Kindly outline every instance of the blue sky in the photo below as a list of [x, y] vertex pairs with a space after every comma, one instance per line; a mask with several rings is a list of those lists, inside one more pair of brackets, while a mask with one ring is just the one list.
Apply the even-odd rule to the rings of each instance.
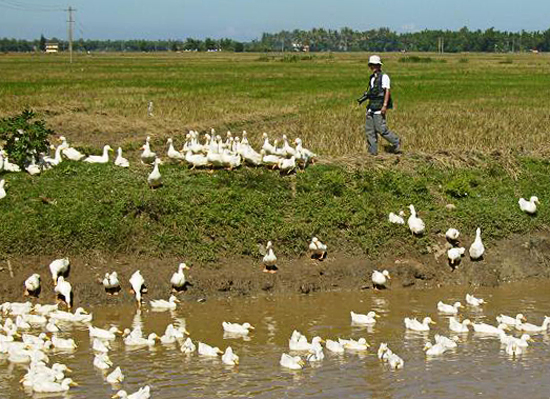
[[66, 38], [66, 27], [67, 13], [60, 11], [70, 4], [76, 9], [75, 39], [128, 39], [135, 38], [158, 39], [180, 39], [188, 37], [204, 38], [209, 36], [214, 38], [229, 37], [239, 40], [248, 40], [259, 37], [262, 32], [275, 32], [280, 30], [307, 29], [318, 27], [337, 29], [345, 26], [361, 30], [382, 27], [388, 27], [399, 32], [427, 29], [458, 29], [464, 25], [472, 29], [483, 29], [494, 27], [499, 30], [520, 31], [545, 30], [550, 28], [550, 0], [532, 0], [525, 2], [506, 0], [388, 0], [383, 1], [361, 0], [155, 0], [70, 0], [69, 4], [58, 0], [0, 0], [0, 37], [10, 37], [32, 39], [40, 36]]

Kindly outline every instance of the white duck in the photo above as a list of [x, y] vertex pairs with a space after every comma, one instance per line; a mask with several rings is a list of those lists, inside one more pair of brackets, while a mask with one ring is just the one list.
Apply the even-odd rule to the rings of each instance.
[[514, 357], [521, 355], [524, 351], [523, 348], [514, 341], [512, 341], [507, 344], [505, 351], [508, 355]]
[[345, 350], [343, 344], [339, 342], [327, 339], [326, 342], [326, 349], [334, 353], [336, 353], [343, 354]]
[[410, 213], [411, 213], [408, 219], [407, 223], [410, 230], [413, 234], [417, 235], [421, 235], [424, 233], [425, 229], [425, 224], [423, 220], [417, 216], [414, 206], [411, 204], [410, 206], [409, 204]]
[[509, 327], [505, 324], [500, 324], [496, 327], [485, 323], [471, 323], [473, 330], [477, 333], [481, 333], [483, 334], [501, 336], [505, 334], [505, 330], [509, 330]]
[[496, 317], [496, 321], [499, 323], [508, 324], [506, 325], [514, 326], [519, 323], [520, 323], [527, 320], [523, 314], [519, 313], [520, 314], [517, 314], [515, 318], [508, 316], [502, 314]]
[[422, 323], [417, 320], [416, 318], [405, 318], [404, 321], [405, 327], [410, 330], [422, 332], [429, 331], [430, 329], [430, 324], [437, 324], [428, 316], [423, 319]]
[[265, 154], [272, 154], [276, 155], [277, 153], [275, 146], [274, 146], [269, 143], [269, 139], [267, 133], [264, 132], [262, 136], [264, 140], [264, 142], [261, 149], [264, 153]]
[[117, 156], [114, 162], [115, 166], [124, 167], [122, 168], [127, 168], [131, 165], [130, 164], [128, 160], [122, 156], [122, 151], [121, 147], [118, 147], [117, 152]]
[[441, 301], [439, 301], [437, 305], [437, 308], [440, 313], [449, 314], [455, 315], [458, 314], [458, 309], [463, 306], [460, 302], [456, 302], [452, 305], [450, 305], [446, 304]]
[[303, 147], [303, 143], [301, 139], [300, 138], [296, 138], [294, 142], [296, 146], [296, 154], [300, 153], [305, 158], [304, 160], [306, 161], [310, 159], [315, 158], [317, 155], [313, 152]]
[[173, 274], [170, 281], [172, 288], [177, 291], [183, 289], [185, 286], [186, 282], [186, 278], [184, 272], [184, 270], [190, 270], [190, 269], [184, 262], [180, 263], [178, 267], [178, 271]]
[[113, 150], [112, 149], [109, 145], [105, 145], [103, 148], [103, 152], [101, 156], [91, 155], [84, 159], [84, 162], [91, 163], [101, 164], [105, 164], [109, 162], [109, 157], [108, 152]]
[[67, 139], [63, 136], [60, 137], [61, 142], [62, 142], [60, 146], [62, 149], [62, 155], [63, 155], [68, 159], [74, 161], [80, 161], [85, 158], [85, 155], [81, 153], [77, 150], [74, 148], [70, 147], [66, 140]]
[[28, 295], [33, 295], [39, 291], [40, 287], [40, 275], [36, 273], [31, 275], [28, 279], [26, 279], [24, 284], [25, 286], [25, 294]]
[[137, 336], [129, 335], [124, 338], [124, 342], [126, 346], [135, 347], [140, 347], [147, 346], [151, 347], [155, 345], [157, 339], [159, 339], [159, 337], [154, 333], [150, 333], [147, 338]]
[[254, 330], [254, 327], [247, 322], [243, 323], [244, 324], [225, 322], [226, 321], [222, 322], [223, 330], [228, 333], [239, 335], [248, 335], [250, 330]]
[[67, 392], [71, 386], [78, 386], [73, 380], [69, 378], [64, 378], [61, 383], [54, 382], [46, 380], [39, 380], [34, 383], [31, 389], [35, 392], [42, 393], [54, 393]]
[[242, 152], [242, 156], [245, 162], [252, 165], [257, 166], [261, 165], [262, 163], [262, 158], [263, 158], [262, 154], [257, 152], [249, 146], [246, 146]]
[[51, 319], [63, 321], [67, 322], [84, 323], [88, 323], [92, 321], [93, 316], [87, 313], [83, 308], [80, 307], [73, 313], [61, 311], [55, 311], [49, 314]]
[[347, 350], [357, 352], [362, 352], [367, 351], [370, 346], [367, 342], [365, 338], [359, 338], [358, 340], [350, 339], [345, 340], [343, 339], [339, 339], [339, 342], [343, 344], [345, 350]]
[[120, 367], [117, 367], [114, 371], [107, 375], [106, 380], [108, 383], [113, 384], [117, 384], [121, 383], [124, 379], [124, 376], [122, 372]]
[[469, 249], [469, 254], [471, 259], [473, 260], [477, 260], [482, 258], [485, 251], [485, 249], [483, 243], [481, 239], [481, 229], [477, 227], [476, 232], [476, 237], [474, 241], [471, 245]]
[[468, 319], [466, 319], [461, 322], [460, 322], [455, 318], [450, 316], [449, 321], [449, 329], [454, 332], [459, 333], [467, 333], [469, 332], [468, 325], [471, 325], [471, 321]]
[[133, 273], [129, 281], [133, 291], [139, 308], [140, 306], [141, 308], [142, 290], [144, 290], [144, 285], [145, 281], [139, 270], [137, 270], [137, 271]]
[[404, 225], [405, 223], [404, 219], [405, 213], [404, 211], [401, 211], [397, 214], [390, 212], [390, 213], [388, 217], [388, 221], [393, 224]]
[[356, 324], [365, 325], [372, 325], [376, 323], [376, 318], [380, 316], [373, 311], [371, 311], [367, 314], [357, 314], [352, 311], [350, 312], [351, 316], [352, 323]]
[[381, 272], [374, 270], [371, 277], [371, 280], [375, 288], [386, 288], [386, 286], [388, 282], [391, 278], [389, 273], [386, 269]]
[[296, 154], [296, 150], [289, 145], [288, 140], [286, 135], [283, 135], [283, 144], [282, 151], [283, 151], [282, 155], [286, 157], [294, 157]]
[[129, 395], [126, 391], [122, 390], [118, 391], [112, 398], [127, 399], [148, 399], [151, 397], [150, 394], [150, 388], [148, 385]]
[[6, 180], [2, 179], [0, 181], [0, 199], [1, 199], [5, 198], [7, 194], [6, 195], [5, 186], [5, 181]]
[[192, 342], [191, 338], [188, 337], [184, 343], [182, 345], [180, 349], [182, 353], [186, 354], [190, 354], [196, 351], [196, 345]]
[[392, 369], [402, 369], [404, 366], [404, 360], [396, 354], [394, 353], [390, 353], [388, 359], [388, 363]]
[[458, 239], [460, 234], [458, 230], [455, 228], [449, 228], [446, 232], [445, 237], [446, 235], [447, 240], [448, 240], [451, 242], [456, 242]]
[[285, 353], [283, 353], [280, 360], [280, 365], [283, 367], [293, 370], [300, 370], [304, 367], [305, 363], [299, 356], [291, 356]]
[[542, 325], [540, 326], [529, 323], [522, 323], [520, 320], [519, 322], [515, 324], [515, 328], [518, 330], [530, 333], [536, 333], [545, 332], [547, 331], [549, 326], [550, 326], [550, 317], [546, 316], [545, 315]]
[[61, 259], [57, 259], [51, 262], [49, 266], [50, 272], [55, 286], [57, 284], [57, 280], [59, 275], [64, 275], [68, 272], [70, 263], [68, 258], [63, 258]]
[[466, 303], [471, 306], [477, 307], [483, 304], [484, 304], [488, 303], [483, 299], [474, 297], [473, 295], [467, 294], [466, 295]]
[[200, 342], [198, 344], [198, 354], [204, 356], [212, 357], [216, 357], [224, 353], [217, 347], [213, 347], [207, 344]]
[[49, 156], [45, 156], [43, 159], [44, 162], [52, 166], [56, 166], [60, 164], [62, 161], [61, 153], [62, 149], [63, 149], [61, 145], [52, 148], [55, 148], [55, 154], [53, 158]]
[[266, 248], [266, 253], [263, 259], [264, 268], [264, 272], [269, 272], [273, 273], [277, 270], [276, 269], [277, 258], [273, 250], [273, 246], [271, 241], [268, 241]]
[[426, 353], [427, 356], [437, 356], [442, 354], [448, 350], [448, 348], [444, 345], [440, 343], [432, 344], [431, 342], [427, 342], [425, 345], [424, 349]]
[[177, 303], [181, 302], [174, 295], [171, 295], [168, 301], [160, 299], [156, 300], [151, 300], [150, 303], [152, 310], [156, 311], [160, 311], [175, 310], [177, 306]]
[[155, 160], [157, 158], [156, 153], [152, 152], [150, 146], [150, 138], [148, 135], [145, 143], [141, 148], [143, 151], [141, 155], [141, 159], [142, 163], [148, 164], [152, 164]]
[[225, 352], [222, 356], [222, 362], [227, 365], [233, 366], [239, 364], [239, 357], [235, 354], [233, 352], [232, 348], [228, 345]]
[[322, 361], [325, 357], [322, 346], [319, 342], [315, 342], [317, 343], [312, 344], [311, 349], [310, 347], [309, 353], [306, 357], [306, 360], [310, 362], [317, 362]]
[[110, 346], [109, 341], [105, 341], [101, 339], [95, 338], [94, 337], [92, 345], [92, 349], [94, 352], [107, 353], [109, 352], [110, 348]]
[[173, 142], [172, 138], [168, 138], [167, 142], [168, 146], [167, 154], [168, 158], [175, 160], [184, 160], [185, 156], [174, 148]]
[[77, 346], [74, 340], [72, 339], [66, 339], [58, 338], [58, 337], [54, 335], [51, 340], [52, 344], [56, 349], [69, 350], [73, 350], [77, 348]]
[[158, 158], [156, 158], [154, 162], [154, 167], [152, 171], [149, 175], [147, 179], [148, 183], [151, 188], [156, 188], [161, 186], [162, 184], [162, 177], [159, 170], [159, 165], [162, 161]]
[[263, 148], [260, 152], [260, 153], [262, 157], [262, 163], [266, 165], [271, 166], [273, 169], [278, 166], [279, 162], [282, 158], [280, 156], [273, 154], [269, 154], [269, 156]]
[[188, 150], [185, 155], [185, 159], [188, 164], [192, 165], [192, 169], [194, 169], [197, 167], [203, 167], [208, 165], [209, 161], [207, 157], [201, 154], [195, 154], [190, 150]]
[[57, 284], [55, 288], [55, 293], [56, 293], [63, 297], [65, 302], [70, 310], [71, 306], [72, 308], [72, 288], [71, 284], [67, 281], [66, 282], [63, 276], [59, 276], [57, 280]]
[[58, 304], [48, 305], [36, 304], [33, 309], [34, 312], [41, 315], [48, 315], [53, 312], [58, 310]]
[[89, 334], [91, 338], [98, 338], [104, 340], [115, 340], [116, 338], [116, 334], [122, 334], [122, 333], [117, 327], [113, 326], [108, 329], [108, 330], [95, 327], [91, 326], [89, 326]]
[[230, 170], [237, 168], [241, 165], [241, 156], [238, 154], [233, 154], [227, 149], [226, 148], [221, 155], [221, 159], [222, 165]]
[[95, 355], [93, 362], [94, 367], [95, 367], [101, 370], [106, 370], [110, 368], [113, 364], [112, 362], [109, 358], [105, 353], [103, 353]]
[[466, 249], [463, 247], [453, 247], [448, 250], [447, 253], [450, 265], [453, 266], [457, 265], [460, 262], [461, 258], [464, 254]]
[[537, 211], [537, 204], [540, 204], [538, 197], [534, 196], [532, 196], [529, 201], [525, 200], [524, 198], [520, 198], [518, 202], [520, 209], [524, 212], [532, 215], [536, 213]]
[[116, 271], [111, 272], [113, 273], [106, 273], [104, 278], [102, 281], [102, 283], [106, 291], [109, 293], [120, 288], [120, 283], [118, 277], [118, 275]]
[[448, 338], [448, 337], [437, 334], [435, 334], [434, 339], [437, 344], [441, 344], [445, 346], [449, 349], [453, 349], [457, 347], [457, 345], [458, 337], [453, 337], [453, 339]]
[[314, 257], [318, 259], [324, 259], [327, 253], [327, 245], [322, 243], [317, 237], [313, 237], [309, 245], [309, 249], [312, 254], [312, 257]]
[[278, 163], [278, 168], [282, 171], [286, 171], [288, 175], [289, 173], [296, 169], [296, 160], [294, 156], [293, 156], [289, 159], [281, 158]]

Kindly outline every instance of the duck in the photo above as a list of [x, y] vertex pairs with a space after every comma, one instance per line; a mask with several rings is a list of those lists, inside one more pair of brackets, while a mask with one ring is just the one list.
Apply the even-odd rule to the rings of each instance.
[[357, 314], [352, 311], [350, 312], [351, 316], [352, 323], [356, 324], [365, 325], [372, 325], [376, 323], [376, 318], [380, 316], [373, 311], [371, 311], [367, 314]]
[[477, 227], [476, 232], [476, 237], [474, 241], [471, 245], [469, 249], [469, 254], [471, 259], [474, 260], [478, 260], [482, 259], [483, 256], [485, 251], [485, 248], [481, 239], [481, 229]]
[[342, 340], [338, 339], [343, 345], [345, 350], [347, 350], [357, 352], [362, 352], [367, 351], [370, 346], [367, 342], [365, 338], [360, 338], [357, 340], [352, 339]]
[[27, 322], [34, 326], [43, 326], [47, 324], [48, 320], [46, 317], [41, 315], [27, 314], [28, 315], [23, 315], [23, 319]]
[[58, 337], [54, 335], [51, 339], [52, 344], [54, 348], [58, 349], [67, 350], [73, 350], [77, 348], [77, 346], [74, 340], [72, 339], [66, 339], [58, 338]]
[[159, 170], [159, 165], [161, 162], [159, 158], [156, 158], [154, 162], [154, 167], [152, 171], [149, 175], [147, 179], [148, 185], [152, 188], [157, 188], [161, 186], [162, 184], [162, 177]]
[[457, 242], [460, 234], [458, 230], [455, 228], [449, 228], [446, 232], [445, 236], [449, 242], [453, 243]]
[[390, 212], [390, 213], [388, 217], [388, 221], [393, 224], [404, 225], [405, 223], [404, 219], [405, 213], [404, 211], [401, 211], [397, 214]]
[[69, 391], [71, 386], [79, 386], [70, 378], [65, 378], [59, 383], [46, 380], [42, 379], [37, 380], [32, 386], [32, 391], [39, 393], [54, 393], [65, 392]]
[[110, 346], [109, 341], [100, 339], [98, 338], [94, 338], [93, 341], [92, 345], [92, 349], [94, 352], [107, 353], [109, 352], [110, 348]]
[[177, 306], [177, 303], [181, 302], [174, 295], [171, 295], [168, 301], [160, 299], [156, 300], [151, 300], [150, 303], [152, 310], [156, 311], [160, 311], [175, 310]]
[[59, 276], [57, 280], [57, 284], [55, 287], [55, 293], [56, 293], [63, 297], [64, 302], [66, 303], [69, 309], [72, 307], [72, 288], [71, 284], [67, 281], [65, 280], [63, 276]]
[[282, 171], [286, 171], [288, 175], [291, 172], [296, 169], [296, 160], [294, 156], [288, 159], [282, 158], [279, 161], [277, 167]]
[[195, 154], [190, 150], [188, 150], [185, 155], [185, 159], [188, 164], [192, 165], [191, 169], [195, 169], [197, 167], [204, 167], [208, 165], [209, 163], [207, 156], [205, 156], [201, 154]]
[[181, 152], [177, 151], [174, 147], [172, 138], [168, 138], [167, 142], [168, 146], [167, 154], [168, 158], [175, 160], [183, 160], [186, 158], [185, 157]]
[[177, 341], [182, 341], [185, 337], [185, 335], [189, 335], [189, 332], [184, 328], [186, 327], [175, 328], [173, 324], [169, 324], [166, 328], [164, 335], [160, 337], [160, 342], [163, 344], [173, 344]]
[[316, 154], [310, 150], [303, 147], [303, 143], [301, 139], [302, 138], [296, 138], [294, 142], [296, 146], [296, 154], [301, 154], [303, 158], [304, 157], [305, 157], [305, 161], [309, 160], [318, 156]]
[[106, 273], [104, 278], [102, 281], [105, 291], [109, 294], [114, 294], [116, 295], [120, 289], [120, 283], [118, 277], [118, 275], [116, 271], [111, 272], [113, 273]]
[[200, 342], [198, 344], [198, 354], [203, 356], [212, 357], [216, 357], [224, 353], [217, 347], [213, 347], [207, 344]]
[[440, 313], [455, 315], [458, 314], [458, 308], [462, 307], [462, 305], [460, 302], [456, 302], [452, 305], [450, 305], [446, 304], [441, 301], [439, 301], [437, 305], [437, 308]]
[[305, 366], [305, 362], [302, 360], [300, 356], [292, 356], [285, 353], [284, 352], [281, 356], [280, 362], [279, 362], [281, 366], [292, 370], [300, 370]]
[[26, 171], [32, 176], [38, 175], [40, 174], [42, 170], [40, 166], [35, 163], [34, 156], [31, 161], [25, 168]]
[[88, 323], [92, 321], [93, 316], [87, 313], [83, 308], [80, 307], [73, 313], [61, 311], [60, 310], [49, 313], [50, 319], [58, 320], [68, 322], [84, 323]]
[[91, 155], [84, 159], [84, 162], [89, 163], [101, 164], [105, 164], [109, 162], [109, 157], [108, 152], [113, 150], [112, 149], [109, 145], [105, 145], [103, 148], [103, 152], [101, 156]]
[[262, 146], [261, 151], [263, 151], [263, 154], [261, 155], [268, 154], [277, 155], [276, 147], [270, 144], [269, 139], [267, 133], [264, 132], [262, 136], [264, 140], [264, 142]]
[[456, 265], [460, 262], [461, 258], [464, 254], [465, 252], [465, 248], [463, 247], [455, 247], [448, 249], [447, 253], [450, 265], [454, 267]]
[[143, 291], [145, 287], [144, 283], [146, 282], [138, 269], [137, 271], [133, 273], [129, 281], [131, 286], [131, 288], [135, 296], [138, 306], [139, 307], [141, 307], [142, 291]]
[[280, 161], [283, 158], [279, 156], [274, 154], [267, 154], [265, 150], [263, 149], [259, 152], [262, 157], [262, 163], [268, 166], [271, 166], [273, 170], [274, 169], [278, 166]]
[[46, 331], [50, 332], [51, 333], [59, 332], [60, 330], [57, 324], [57, 320], [55, 319], [50, 319], [47, 323], [45, 327]]
[[390, 353], [388, 357], [388, 363], [391, 369], [397, 370], [398, 369], [402, 369], [404, 366], [404, 360], [396, 354], [394, 353]]
[[4, 179], [1, 179], [0, 182], [0, 199], [4, 199], [5, 198], [7, 194], [6, 195], [5, 185], [6, 183]]
[[124, 390], [119, 390], [116, 394], [112, 396], [112, 398], [127, 399], [148, 399], [151, 397], [150, 394], [150, 388], [148, 385], [131, 394], [129, 394]]
[[12, 172], [14, 173], [21, 172], [21, 168], [16, 164], [10, 162], [7, 157], [3, 151], [4, 150], [0, 150], [0, 160], [1, 158], [3, 164], [1, 169], [7, 172]]
[[410, 213], [411, 213], [409, 217], [407, 222], [410, 230], [414, 235], [421, 235], [424, 233], [425, 229], [425, 224], [423, 220], [417, 216], [414, 206], [411, 204], [410, 206], [409, 204]]
[[124, 381], [124, 376], [122, 372], [120, 367], [116, 367], [111, 373], [107, 375], [106, 380], [108, 383], [113, 384], [118, 384]]
[[371, 277], [371, 280], [375, 289], [381, 289], [386, 288], [386, 286], [391, 278], [389, 273], [386, 269], [381, 272], [376, 270], [374, 270]]
[[35, 273], [30, 276], [30, 277], [26, 279], [24, 283], [25, 289], [25, 295], [29, 295], [34, 296], [39, 292], [40, 288], [40, 281], [41, 279], [39, 274]]
[[242, 324], [226, 322], [224, 321], [222, 324], [223, 330], [228, 333], [240, 335], [248, 335], [250, 331], [255, 329], [250, 323], [246, 322]]
[[277, 258], [273, 250], [273, 246], [271, 241], [268, 241], [266, 248], [266, 253], [263, 258], [264, 270], [264, 272], [273, 273], [275, 273], [277, 269], [276, 265], [277, 261]]
[[117, 156], [114, 162], [115, 166], [124, 167], [122, 168], [127, 168], [131, 165], [130, 164], [128, 160], [122, 156], [122, 148], [120, 147], [118, 147], [117, 152]]
[[108, 329], [108, 330], [95, 327], [91, 326], [88, 327], [89, 331], [89, 336], [92, 338], [98, 338], [104, 340], [115, 340], [116, 338], [116, 334], [122, 334], [122, 333], [117, 327], [113, 326]]
[[147, 164], [152, 164], [156, 159], [157, 158], [156, 153], [151, 151], [150, 146], [150, 136], [148, 136], [147, 135], [145, 144], [140, 148], [144, 151], [142, 151], [141, 158], [142, 163]]
[[421, 323], [415, 318], [405, 318], [404, 321], [405, 327], [410, 330], [422, 332], [429, 331], [430, 329], [430, 324], [437, 324], [428, 316], [423, 319], [422, 323]]
[[488, 303], [483, 299], [474, 297], [473, 295], [467, 294], [466, 295], [466, 303], [471, 306], [476, 307], [480, 306], [480, 305]]
[[345, 350], [344, 345], [339, 342], [328, 339], [326, 341], [326, 349], [334, 353], [343, 354]]
[[48, 315], [53, 312], [58, 310], [58, 304], [48, 305], [36, 304], [33, 309], [34, 312], [41, 315]]
[[501, 344], [505, 345], [509, 345], [511, 342], [515, 342], [519, 347], [525, 348], [529, 346], [529, 342], [533, 340], [532, 339], [529, 334], [524, 334], [519, 338], [513, 337], [515, 336], [503, 334], [500, 337]]
[[488, 324], [486, 323], [471, 323], [473, 329], [476, 333], [480, 333], [490, 335], [503, 336], [501, 335], [505, 334], [505, 330], [509, 330], [509, 327], [505, 324], [500, 324], [496, 327]]
[[262, 164], [263, 162], [263, 155], [260, 153], [256, 152], [253, 148], [248, 145], [244, 149], [241, 154], [245, 162], [249, 164], [254, 166], [258, 166]]
[[238, 154], [233, 154], [227, 149], [222, 152], [221, 157], [221, 161], [223, 166], [227, 168], [228, 170], [232, 170], [241, 166], [241, 164], [242, 160], [240, 155]]
[[469, 332], [468, 325], [471, 325], [471, 321], [468, 319], [462, 320], [464, 321], [460, 322], [454, 317], [450, 317], [449, 320], [449, 329], [454, 332], [457, 333], [467, 333]]
[[178, 291], [179, 291], [185, 288], [186, 284], [186, 278], [184, 272], [184, 270], [190, 270], [190, 268], [183, 262], [178, 265], [178, 271], [173, 274], [170, 280], [171, 285], [173, 290]]
[[222, 356], [222, 362], [227, 365], [233, 366], [239, 364], [239, 356], [238, 356], [232, 352], [234, 351], [232, 349], [229, 345], [226, 349], [226, 350]]
[[524, 198], [520, 198], [518, 202], [521, 211], [522, 211], [528, 214], [532, 215], [536, 214], [537, 210], [537, 204], [540, 204], [539, 200], [537, 196], [532, 196], [529, 201], [525, 200]]
[[519, 313], [520, 314], [517, 314], [515, 318], [501, 314], [495, 318], [498, 323], [508, 324], [506, 325], [514, 326], [519, 323], [520, 323], [527, 320], [523, 314]]
[[62, 155], [66, 157], [68, 159], [74, 161], [80, 161], [84, 159], [85, 157], [86, 156], [74, 148], [70, 147], [66, 140], [67, 139], [63, 136], [59, 138], [61, 142], [60, 146], [62, 149]]
[[182, 345], [180, 349], [182, 353], [186, 354], [190, 354], [196, 351], [196, 345], [192, 342], [191, 338], [188, 337], [184, 343]]
[[510, 341], [507, 345], [505, 349], [505, 352], [509, 355], [513, 357], [519, 356], [519, 355], [523, 354], [523, 348], [514, 341]]
[[285, 157], [294, 157], [296, 154], [296, 149], [293, 148], [289, 145], [287, 136], [285, 135], [283, 135], [282, 140], [283, 138], [282, 155]]
[[317, 237], [313, 237], [309, 245], [309, 249], [312, 255], [312, 258], [319, 259], [323, 259], [326, 257], [327, 253], [327, 245], [322, 243]]
[[62, 149], [63, 149], [61, 145], [57, 146], [57, 147], [53, 146], [50, 148], [55, 149], [55, 154], [53, 158], [49, 156], [45, 156], [44, 155], [43, 160], [46, 164], [51, 166], [55, 166], [59, 165], [62, 161], [61, 153]]
[[431, 342], [427, 342], [424, 347], [424, 350], [427, 356], [437, 356], [442, 354], [448, 350], [448, 348], [444, 345], [440, 343], [432, 344]]
[[378, 349], [377, 354], [378, 358], [383, 361], [387, 361], [389, 356], [392, 352], [389, 348], [387, 343], [381, 343]]
[[94, 367], [95, 367], [101, 370], [106, 370], [110, 368], [113, 364], [111, 360], [109, 358], [107, 354], [103, 353], [99, 354], [96, 354], [94, 358], [93, 363]]
[[69, 258], [65, 257], [67, 258], [57, 259], [55, 260], [50, 263], [49, 267], [54, 285], [58, 284], [57, 283], [57, 280], [59, 275], [67, 275], [65, 274], [69, 271], [70, 261], [69, 263]]
[[317, 362], [322, 361], [325, 357], [322, 346], [319, 342], [315, 342], [317, 343], [312, 344], [311, 349], [310, 347], [309, 353], [306, 357], [307, 362]]
[[448, 348], [449, 349], [453, 349], [457, 347], [457, 345], [458, 337], [453, 337], [453, 339], [437, 334], [434, 334], [434, 339], [437, 344], [441, 344]]
[[140, 347], [147, 346], [151, 347], [155, 345], [157, 339], [159, 339], [159, 337], [154, 333], [150, 333], [147, 338], [137, 336], [129, 335], [124, 338], [124, 342], [126, 346], [136, 347]]
[[515, 324], [515, 328], [518, 330], [531, 333], [536, 333], [545, 332], [547, 331], [549, 326], [550, 326], [550, 317], [546, 316], [545, 315], [542, 325], [540, 326], [529, 323], [523, 323], [520, 321]]

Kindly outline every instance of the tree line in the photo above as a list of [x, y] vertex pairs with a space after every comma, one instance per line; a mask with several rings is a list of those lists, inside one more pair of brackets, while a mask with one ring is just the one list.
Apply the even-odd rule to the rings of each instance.
[[[348, 28], [336, 30], [317, 28], [306, 30], [283, 31], [276, 33], [263, 33], [261, 38], [245, 43], [228, 38], [218, 39], [207, 38], [203, 40], [188, 38], [184, 40], [87, 40], [81, 39], [73, 42], [73, 50], [81, 52], [95, 51], [116, 52], [194, 51], [268, 52], [285, 51], [303, 51], [307, 50], [315, 52], [332, 51], [338, 52], [353, 51], [388, 52], [396, 51], [449, 52], [517, 52], [534, 50], [543, 51], [550, 51], [550, 28], [545, 31], [525, 31], [517, 32], [499, 31], [492, 28], [484, 30], [472, 30], [464, 27], [457, 31], [443, 30], [426, 30], [408, 33], [398, 33], [386, 28], [382, 28], [365, 31], [358, 31]], [[28, 52], [44, 50], [46, 42], [58, 42], [61, 50], [69, 48], [65, 40], [54, 38], [47, 39], [42, 35], [40, 39], [28, 40], [0, 38], [0, 52]]]

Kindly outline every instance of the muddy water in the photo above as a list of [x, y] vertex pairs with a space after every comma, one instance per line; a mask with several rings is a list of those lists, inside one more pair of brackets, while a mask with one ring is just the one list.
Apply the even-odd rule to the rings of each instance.
[[[141, 322], [145, 333], [155, 332], [160, 335], [168, 323], [185, 323], [193, 338], [223, 348], [230, 345], [240, 357], [240, 365], [235, 368], [224, 366], [219, 359], [205, 359], [195, 355], [186, 358], [176, 347], [158, 345], [153, 349], [126, 350], [119, 338], [109, 355], [115, 366], [120, 366], [127, 378], [121, 386], [130, 392], [147, 383], [152, 387], [152, 398], [216, 398], [239, 397], [276, 398], [304, 397], [323, 398], [470, 398], [482, 396], [488, 398], [550, 398], [550, 334], [534, 335], [534, 341], [523, 356], [514, 360], [507, 356], [497, 339], [477, 335], [471, 332], [460, 338], [458, 349], [428, 360], [422, 350], [424, 343], [436, 333], [449, 335], [447, 316], [437, 314], [436, 303], [440, 300], [449, 303], [463, 301], [467, 291], [489, 301], [482, 310], [464, 308], [461, 315], [475, 321], [484, 321], [495, 325], [495, 316], [501, 313], [513, 315], [521, 311], [531, 323], [541, 324], [544, 314], [550, 314], [550, 292], [548, 283], [522, 283], [491, 289], [472, 290], [465, 287], [457, 287], [428, 290], [400, 290], [380, 292], [324, 293], [307, 296], [285, 296], [209, 301], [202, 303], [183, 303], [175, 313], [155, 313], [144, 309], [139, 316], [133, 307], [93, 309], [94, 325], [104, 327], [114, 324], [122, 329]], [[291, 371], [281, 368], [278, 363], [282, 352], [288, 352], [288, 339], [294, 328], [309, 336], [318, 335], [324, 338], [365, 337], [374, 349], [365, 355], [352, 354], [336, 355], [326, 351], [326, 359], [318, 364], [309, 364], [301, 371]], [[72, 376], [80, 385], [64, 396], [70, 398], [109, 398], [115, 391], [104, 381], [103, 374], [92, 366], [92, 356], [87, 329], [76, 326], [61, 335], [73, 337], [80, 346], [75, 352], [52, 354], [50, 360], [63, 362], [74, 370]], [[9, 365], [5, 359], [0, 359], [0, 398], [15, 398], [29, 395], [17, 383], [25, 371], [22, 367]], [[248, 340], [224, 338], [221, 322], [225, 320], [252, 323], [256, 328]], [[429, 315], [438, 323], [429, 334], [405, 333], [403, 317]], [[392, 371], [375, 356], [379, 342], [388, 342], [391, 349], [405, 360], [404, 370]], [[349, 311], [363, 313], [374, 310], [382, 315], [374, 328], [364, 328], [351, 326]]]

